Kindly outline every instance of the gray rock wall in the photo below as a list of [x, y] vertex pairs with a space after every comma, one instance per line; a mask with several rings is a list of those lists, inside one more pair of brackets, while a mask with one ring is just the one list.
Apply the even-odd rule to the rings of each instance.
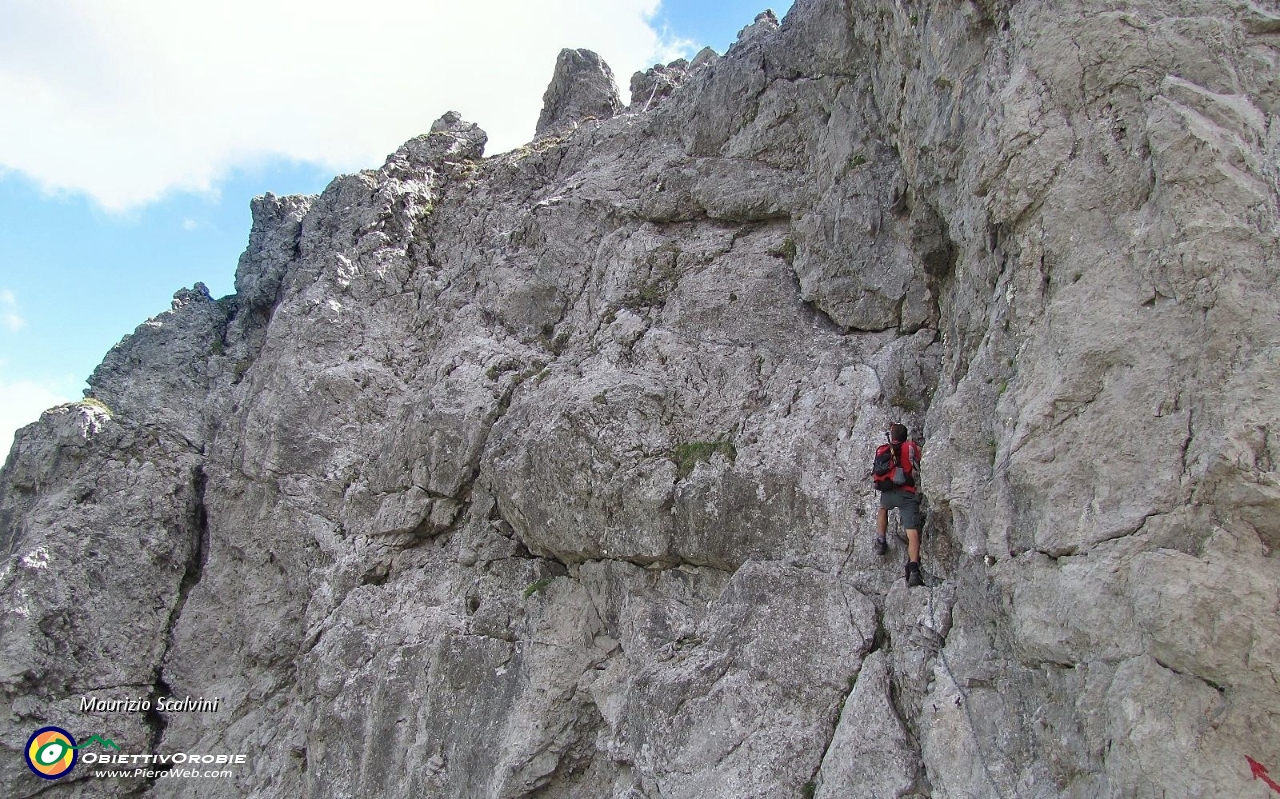
[[[94, 780], [80, 767], [63, 790], [76, 794], [471, 797], [1117, 797], [1268, 796], [1245, 757], [1278, 769], [1280, 483], [1276, 475], [1277, 273], [1280, 11], [1264, 3], [798, 1], [780, 27], [763, 15], [726, 54], [638, 74], [631, 107], [564, 66], [548, 93], [547, 128], [532, 145], [482, 160], [485, 133], [450, 113], [375, 170], [339, 177], [318, 197], [255, 200], [253, 230], [230, 299], [190, 291], [113, 350], [91, 380], [94, 400], [54, 410], [19, 435], [0, 479], [1, 649], [0, 786], [16, 797], [44, 789], [17, 754], [41, 724], [109, 731], [131, 751], [236, 751], [253, 755], [228, 782]], [[898, 539], [883, 561], [871, 554], [870, 450], [887, 420], [901, 420], [925, 440], [927, 589], [905, 587]], [[221, 697], [217, 714], [92, 715], [78, 711], [84, 694]], [[605, 97], [614, 116], [581, 111]]]

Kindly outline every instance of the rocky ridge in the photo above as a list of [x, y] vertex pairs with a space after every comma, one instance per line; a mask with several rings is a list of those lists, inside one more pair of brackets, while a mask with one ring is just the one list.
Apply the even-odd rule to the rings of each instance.
[[[1266, 2], [798, 1], [783, 22], [762, 14], [731, 49], [637, 74], [624, 109], [604, 63], [585, 50], [561, 54], [533, 144], [486, 160], [482, 130], [449, 113], [374, 170], [338, 177], [319, 197], [260, 197], [233, 296], [216, 301], [199, 285], [111, 351], [91, 379], [91, 400], [52, 410], [19, 434], [0, 478], [0, 672], [3, 793], [27, 797], [45, 789], [17, 755], [39, 725], [108, 732], [127, 752], [228, 751], [253, 754], [228, 783], [68, 778], [67, 795], [575, 797], [1267, 797], [1246, 757], [1279, 770], [1280, 488], [1275, 467], [1280, 90], [1280, 9]], [[923, 434], [928, 588], [905, 588], [897, 540], [883, 562], [872, 555], [868, 452], [890, 417]], [[95, 714], [79, 710], [82, 697], [221, 696], [218, 714]]]

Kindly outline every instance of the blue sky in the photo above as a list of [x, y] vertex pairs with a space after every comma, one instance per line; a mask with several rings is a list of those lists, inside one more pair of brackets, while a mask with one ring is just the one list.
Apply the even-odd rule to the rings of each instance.
[[[442, 0], [311, 0], [316, 29], [303, 37], [287, 0], [223, 0], [217, 5], [151, 0], [119, 5], [92, 0], [13, 0], [0, 5], [0, 454], [7, 454], [12, 429], [35, 420], [43, 408], [81, 396], [85, 380], [107, 350], [144, 320], [168, 308], [174, 290], [204, 281], [215, 297], [232, 293], [236, 261], [248, 238], [250, 198], [262, 194], [317, 193], [337, 174], [380, 165], [383, 157], [451, 108], [489, 131], [491, 155], [529, 140], [556, 52], [563, 46], [595, 48], [611, 63], [624, 93], [632, 71], [710, 45], [722, 54], [757, 13], [770, 6], [781, 19], [791, 4], [719, 0], [474, 0], [464, 8]], [[480, 38], [469, 41], [480, 6], [490, 7]], [[246, 17], [260, 23], [246, 34]]]

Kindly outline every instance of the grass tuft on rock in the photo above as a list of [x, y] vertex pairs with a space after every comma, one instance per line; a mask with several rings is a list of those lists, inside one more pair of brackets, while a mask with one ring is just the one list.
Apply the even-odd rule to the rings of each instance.
[[545, 589], [553, 581], [553, 577], [542, 578], [531, 583], [523, 590], [523, 597], [527, 599]]
[[109, 416], [114, 416], [113, 411], [102, 401], [93, 397], [86, 397], [81, 400], [79, 400], [77, 404], [97, 409], [105, 413]]
[[699, 462], [709, 462], [716, 453], [722, 453], [732, 463], [736, 462], [736, 449], [731, 440], [718, 439], [714, 441], [700, 441], [690, 442], [678, 445], [671, 450], [670, 457], [677, 466], [677, 479], [682, 480], [690, 474]]

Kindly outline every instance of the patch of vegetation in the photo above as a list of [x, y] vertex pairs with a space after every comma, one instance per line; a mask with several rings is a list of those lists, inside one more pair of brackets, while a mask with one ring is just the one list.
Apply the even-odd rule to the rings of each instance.
[[543, 325], [538, 336], [538, 341], [542, 347], [549, 351], [554, 356], [559, 356], [564, 350], [570, 339], [570, 333], [566, 330], [555, 334], [555, 327], [550, 323]]
[[849, 697], [851, 696], [856, 683], [857, 675], [855, 674], [848, 677], [846, 690], [841, 696], [838, 702], [838, 714], [842, 714], [846, 703]]
[[806, 799], [813, 799], [816, 792], [816, 782], [811, 780], [811, 781], [805, 783], [802, 787], [802, 796]]
[[105, 413], [109, 416], [113, 416], [113, 411], [105, 403], [98, 399], [93, 397], [86, 397], [79, 401], [78, 404], [99, 410]]
[[509, 411], [516, 386], [514, 384], [506, 391], [502, 395], [496, 408], [496, 413], [499, 418], [503, 416]]
[[[550, 371], [543, 361], [534, 361], [528, 368], [516, 374], [512, 379], [508, 387], [500, 399], [497, 408], [498, 417], [505, 415], [509, 409], [516, 392], [523, 383], [533, 377], [537, 376], [536, 386]], [[514, 370], [506, 369], [503, 373]]]
[[649, 282], [642, 285], [638, 291], [632, 296], [631, 301], [636, 307], [645, 308], [660, 306], [665, 303], [667, 292], [661, 282]]
[[1008, 387], [1008, 380], [1001, 380], [998, 389], [998, 396], [1002, 396], [1006, 391]]
[[[490, 381], [496, 382], [504, 375], [512, 372], [516, 372], [520, 367], [520, 362], [510, 359], [506, 359], [492, 364], [485, 371], [486, 378]], [[526, 374], [524, 375], [517, 375], [517, 380], [522, 381], [530, 375]], [[540, 362], [536, 368], [541, 368]]]
[[215, 339], [211, 345], [211, 354], [219, 356], [225, 353], [225, 343], [220, 339]]
[[856, 153], [849, 159], [848, 166], [850, 170], [855, 169], [867, 163], [867, 158], [861, 153]]
[[899, 383], [894, 386], [892, 393], [887, 399], [890, 405], [911, 413], [917, 413], [924, 409], [920, 400], [914, 396], [906, 389], [905, 385]]
[[670, 451], [669, 457], [677, 465], [677, 479], [681, 480], [687, 477], [700, 462], [709, 462], [716, 453], [722, 453], [732, 463], [736, 463], [736, 449], [732, 441], [721, 439], [713, 441], [696, 441], [678, 445]]
[[781, 258], [789, 265], [793, 264], [797, 253], [797, 247], [794, 238], [788, 234], [783, 240], [781, 245], [776, 249], [770, 251], [770, 254]]
[[243, 359], [235, 363], [233, 370], [233, 383], [237, 384], [242, 381], [244, 376], [253, 363], [252, 359]]
[[671, 290], [673, 281], [667, 275], [661, 275], [640, 284], [638, 288], [624, 298], [622, 302], [625, 307], [635, 311], [642, 311], [646, 309], [663, 306]]
[[542, 578], [531, 583], [523, 590], [523, 597], [527, 599], [545, 589], [554, 579], [554, 577]]
[[556, 335], [550, 344], [550, 349], [553, 354], [557, 356], [561, 354], [568, 343], [570, 337], [568, 332], [562, 332]]
[[617, 315], [615, 309], [609, 308], [602, 314], [601, 319], [604, 325], [612, 325], [616, 320]]
[[622, 305], [636, 311], [664, 305], [678, 278], [678, 260], [682, 252], [676, 243], [669, 242], [658, 247], [647, 256], [646, 263], [649, 268], [649, 278], [638, 285], [636, 289], [623, 300]]
[[603, 405], [607, 403], [606, 395], [607, 394], [603, 391], [594, 396], [592, 401], [597, 404]]
[[543, 153], [558, 146], [564, 138], [561, 136], [545, 136], [533, 142], [517, 148], [511, 151], [510, 156], [513, 161], [518, 161], [531, 155]]

